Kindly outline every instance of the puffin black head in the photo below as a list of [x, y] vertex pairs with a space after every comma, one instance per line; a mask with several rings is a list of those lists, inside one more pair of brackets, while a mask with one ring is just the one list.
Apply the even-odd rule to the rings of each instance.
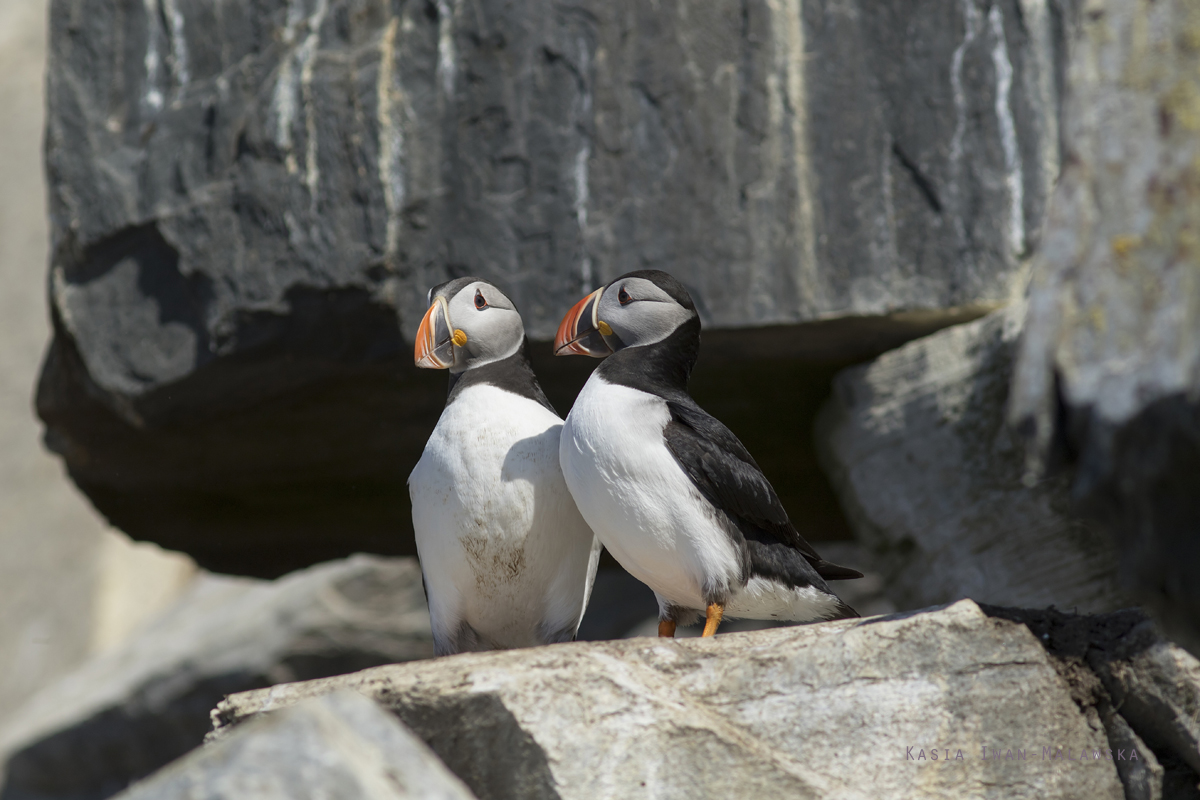
[[512, 301], [490, 282], [467, 276], [432, 287], [428, 295], [429, 307], [420, 324], [416, 339], [414, 356], [417, 367], [449, 370], [456, 373], [509, 357], [519, 350], [524, 340], [523, 322]]
[[624, 348], [650, 345], [665, 339], [686, 323], [695, 320], [698, 333], [699, 321], [694, 303], [681, 283], [669, 274], [656, 270], [641, 270], [627, 273], [585, 297], [570, 310], [560, 323], [555, 342], [555, 355], [575, 354], [603, 358]]

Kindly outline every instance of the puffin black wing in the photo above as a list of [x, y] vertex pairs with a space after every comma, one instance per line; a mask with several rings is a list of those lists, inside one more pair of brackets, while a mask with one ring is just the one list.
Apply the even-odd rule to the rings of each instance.
[[[861, 572], [824, 561], [794, 527], [773, 488], [743, 444], [724, 424], [701, 409], [690, 397], [666, 398], [671, 418], [663, 432], [666, 445], [703, 497], [731, 520], [746, 539], [754, 572], [785, 579], [790, 583], [808, 582], [805, 566], [809, 567], [821, 578], [831, 580], [861, 578]], [[798, 564], [788, 550], [802, 554], [805, 564]]]

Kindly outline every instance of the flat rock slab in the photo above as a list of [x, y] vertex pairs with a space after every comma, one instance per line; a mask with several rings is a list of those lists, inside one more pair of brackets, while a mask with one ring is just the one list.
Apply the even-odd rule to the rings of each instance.
[[122, 800], [364, 800], [473, 800], [474, 796], [423, 743], [392, 716], [362, 696], [348, 690], [306, 700], [276, 715], [248, 724], [224, 740], [196, 751], [118, 796]]
[[[1078, 704], [1047, 651], [1024, 625], [987, 616], [974, 602], [963, 601], [947, 607], [894, 616], [719, 636], [710, 640], [667, 641], [640, 639], [459, 656], [421, 663], [377, 668], [346, 676], [232, 695], [214, 711], [218, 739], [231, 734], [238, 723], [332, 691], [351, 688], [398, 714], [480, 798], [772, 797], [907, 798], [1120, 798], [1124, 795], [1102, 723]], [[1013, 751], [1014, 758], [983, 758], [984, 748]]]

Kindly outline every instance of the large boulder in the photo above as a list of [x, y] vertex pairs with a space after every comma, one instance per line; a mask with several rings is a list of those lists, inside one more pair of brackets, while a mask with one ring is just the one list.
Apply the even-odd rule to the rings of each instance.
[[[854, 0], [848, 3], [590, 0], [581, 3], [342, 0], [281, 0], [218, 6], [199, 0], [55, 0], [52, 5], [46, 155], [53, 237], [50, 292], [55, 334], [37, 395], [49, 442], [96, 505], [126, 532], [189, 552], [210, 568], [266, 575], [359, 549], [395, 553], [411, 548], [403, 481], [440, 408], [445, 376], [416, 374], [409, 348], [429, 285], [471, 272], [495, 280], [516, 300], [536, 341], [550, 337], [562, 312], [587, 288], [634, 267], [667, 268], [691, 286], [707, 325], [732, 332], [705, 340], [743, 362], [791, 354], [810, 359], [867, 355], [942, 325], [977, 315], [1007, 298], [1035, 237], [1058, 159], [1056, 77], [1063, 50], [1058, 5], [1010, 0], [965, 0], [932, 15], [910, 0]], [[537, 365], [564, 411], [588, 364], [552, 365], [542, 346]], [[748, 337], [731, 330], [789, 324]]]
[[[218, 706], [216, 740], [234, 734], [241, 723], [335, 690], [351, 688], [396, 713], [480, 798], [769, 797], [919, 798], [940, 797], [1034, 798], [1123, 798], [1126, 785], [1161, 790], [1168, 771], [1161, 763], [1196, 745], [1191, 727], [1156, 750], [1142, 741], [1143, 721], [1125, 720], [1086, 658], [1099, 665], [1159, 649], [1184, 665], [1180, 689], [1162, 691], [1181, 709], [1196, 696], [1196, 659], [1157, 638], [1137, 611], [1099, 618], [982, 608], [968, 600], [950, 606], [894, 616], [672, 641], [645, 638], [605, 643], [580, 643], [501, 653], [471, 654], [236, 695]], [[1190, 760], [1169, 775], [1197, 780]], [[1178, 718], [1169, 710], [1155, 717], [1166, 724]], [[1138, 672], [1137, 662], [1120, 662]]]
[[971, 597], [979, 602], [1026, 607], [1051, 606], [1088, 612], [1117, 610], [1130, 604], [1118, 581], [1116, 547], [1106, 532], [1072, 514], [1068, 481], [1064, 475], [1026, 484], [1024, 454], [1005, 417], [1014, 354], [1026, 308], [1021, 303], [971, 323], [949, 328], [884, 354], [871, 363], [846, 370], [835, 378], [834, 390], [819, 419], [817, 435], [824, 462], [859, 539], [876, 554], [891, 600], [906, 609]]
[[1200, 7], [1189, 0], [1090, 0], [1079, 22], [1081, 31], [1066, 72], [1067, 93], [1062, 132], [1065, 149], [1063, 173], [1051, 203], [1031, 294], [1028, 320], [1013, 380], [1011, 419], [1029, 441], [1031, 479], [1056, 466], [1068, 465], [1076, 507], [1115, 537], [1124, 584], [1143, 603], [1156, 610], [1172, 635], [1200, 654], [1200, 535], [1200, 259]]
[[379, 706], [353, 692], [345, 691], [307, 700], [270, 718], [253, 722], [218, 744], [198, 750], [121, 794], [121, 800], [342, 800], [475, 800], [472, 794], [419, 739]]
[[209, 727], [209, 710], [228, 693], [280, 683], [351, 672], [371, 666], [432, 657], [432, 641], [419, 569], [414, 560], [357, 556], [341, 562], [321, 565], [274, 582], [203, 575], [175, 606], [136, 637], [38, 692], [0, 727], [0, 796], [7, 800], [98, 800], [112, 795], [199, 745]]

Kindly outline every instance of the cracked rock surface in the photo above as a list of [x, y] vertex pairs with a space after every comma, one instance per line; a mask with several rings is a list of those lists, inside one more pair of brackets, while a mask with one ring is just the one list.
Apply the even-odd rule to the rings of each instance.
[[1136, 748], [1144, 758], [1115, 760], [1129, 800], [1144, 798], [1179, 800], [1200, 797], [1200, 717], [1200, 661], [1178, 645], [1163, 638], [1159, 629], [1142, 611], [1129, 609], [1107, 615], [1081, 616], [1048, 609], [1018, 609], [981, 606], [990, 616], [1022, 623], [1046, 646], [1077, 704], [1093, 719], [1098, 716], [1107, 731], [1111, 750]]

